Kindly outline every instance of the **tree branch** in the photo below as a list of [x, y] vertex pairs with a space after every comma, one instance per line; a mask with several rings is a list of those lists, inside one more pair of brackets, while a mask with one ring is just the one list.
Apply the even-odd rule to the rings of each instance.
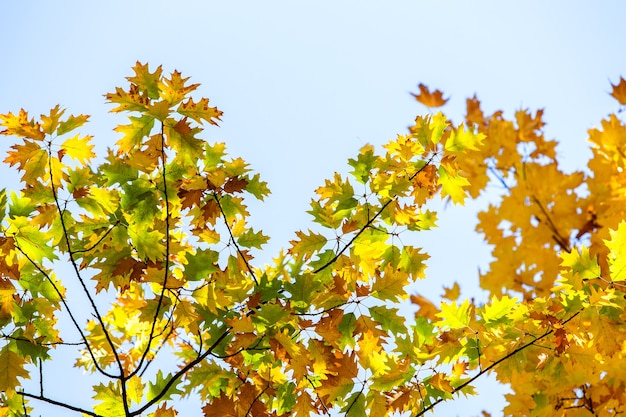
[[227, 327], [213, 344], [206, 351], [190, 362], [173, 375], [160, 392], [143, 406], [137, 410], [127, 414], [129, 417], [138, 416], [160, 400], [174, 384], [177, 381], [190, 370], [205, 359], [206, 357], [210, 355], [215, 348], [230, 334], [232, 327]]
[[[48, 142], [48, 165], [51, 190], [59, 216], [65, 242], [67, 246], [68, 255], [76, 276], [85, 294], [88, 299], [95, 316], [99, 324], [115, 358], [120, 372], [120, 376], [111, 376], [103, 372], [97, 363], [93, 354], [91, 354], [92, 360], [96, 368], [107, 377], [119, 378], [123, 378], [123, 365], [113, 342], [110, 334], [106, 327], [97, 307], [80, 273], [79, 268], [74, 257], [68, 231], [67, 226], [64, 220], [64, 209], [61, 208], [54, 182], [52, 162], [53, 157], [50, 142]], [[88, 347], [88, 340], [83, 336], [85, 343]], [[64, 303], [65, 307], [69, 310], [67, 303]]]
[[[474, 376], [457, 387], [451, 392], [452, 395], [458, 392], [475, 381], [480, 377], [495, 367], [513, 356], [538, 342], [554, 332], [554, 330], [550, 329], [542, 334], [541, 336], [537, 337], [507, 354], [479, 372]], [[444, 401], [444, 398], [440, 398], [421, 411], [415, 416], [418, 417], [423, 415], [427, 412], [431, 410], [436, 406]], [[564, 325], [570, 321], [582, 312], [582, 308], [560, 324]]]
[[73, 314], [65, 298], [60, 291], [49, 275], [20, 247], [17, 239], [15, 239], [15, 246], [21, 254], [25, 256], [28, 261], [43, 275], [52, 286], [55, 292], [61, 301], [67, 312], [74, 326], [78, 332], [83, 342], [87, 349], [96, 369], [104, 376], [111, 378], [118, 378], [119, 376], [108, 373], [99, 365], [83, 331]]
[[18, 391], [17, 394], [25, 397], [37, 400], [77, 412], [94, 417], [106, 417], [96, 413], [77, 407], [58, 401], [45, 397], [42, 395], [36, 395], [32, 394], [22, 391]]
[[[398, 198], [397, 195], [388, 199], [382, 206], [352, 238], [349, 242], [344, 245], [342, 249], [337, 252], [335, 256], [320, 267], [313, 271], [314, 275], [322, 271], [332, 265], [354, 242], [364, 231], [370, 227], [373, 222], [377, 219], [388, 206]], [[438, 154], [433, 153], [424, 166], [417, 170], [414, 174], [409, 177], [409, 181], [411, 181], [428, 166], [430, 165], [434, 158]]]
[[[148, 342], [136, 367], [128, 376], [128, 379], [140, 372], [154, 341], [156, 328], [166, 291], [169, 274], [170, 238], [170, 213], [168, 193], [167, 180], [166, 176], [167, 172], [167, 159], [165, 149], [166, 148], [164, 130], [164, 123], [161, 121], [161, 175], [163, 183], [163, 199], [165, 207], [165, 242], [164, 273], [161, 291], [154, 316], [152, 322]], [[129, 412], [127, 409], [127, 416]]]

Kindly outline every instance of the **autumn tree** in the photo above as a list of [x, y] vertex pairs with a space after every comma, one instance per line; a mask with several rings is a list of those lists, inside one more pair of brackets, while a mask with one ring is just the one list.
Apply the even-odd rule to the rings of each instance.
[[[0, 351], [0, 415], [27, 416], [39, 402], [88, 416], [175, 416], [178, 399], [193, 396], [201, 400], [203, 416], [304, 416], [337, 413], [348, 416], [424, 415], [443, 401], [474, 394], [473, 382], [490, 371], [512, 388], [505, 415], [608, 416], [626, 412], [626, 296], [624, 290], [626, 278], [626, 129], [617, 112], [588, 133], [593, 155], [585, 171], [566, 173], [559, 167], [554, 142], [543, 137], [542, 111], [518, 110], [510, 121], [500, 111], [485, 115], [477, 98], [468, 99], [466, 121], [456, 124], [440, 112], [418, 116], [409, 131], [388, 142], [380, 151], [367, 144], [349, 163], [349, 176], [335, 174], [318, 188], [311, 204], [312, 225], [296, 232], [289, 246], [266, 265], [256, 265], [253, 258], [269, 238], [249, 225], [248, 199], [262, 200], [270, 193], [266, 183], [240, 158], [229, 158], [222, 143], [208, 143], [200, 138], [205, 125], [216, 125], [222, 113], [205, 98], [192, 98], [197, 86], [175, 71], [168, 76], [137, 62], [127, 86], [105, 96], [114, 113], [125, 113], [129, 120], [115, 128], [120, 140], [96, 161], [90, 136], [81, 133], [89, 116], [68, 114], [58, 105], [36, 120], [25, 111], [0, 115], [0, 133], [16, 138], [4, 161], [21, 173], [21, 190], [0, 192], [0, 324], [3, 342]], [[480, 278], [480, 286], [491, 294], [487, 303], [459, 299], [459, 286], [448, 289], [443, 303], [407, 291], [408, 285], [424, 278], [428, 254], [398, 237], [434, 228], [437, 215], [428, 203], [439, 198], [458, 204], [481, 195], [491, 182], [506, 189], [488, 209], [479, 213], [477, 229], [492, 248], [493, 261]], [[75, 356], [75, 367], [96, 375], [92, 408], [46, 394], [45, 387], [64, 379], [45, 370], [57, 352]], [[441, 92], [420, 85], [416, 99], [434, 109], [446, 104]], [[613, 86], [613, 97], [626, 105], [626, 80]], [[87, 304], [89, 311], [79, 310], [65, 288]], [[57, 325], [61, 316], [69, 325]]]

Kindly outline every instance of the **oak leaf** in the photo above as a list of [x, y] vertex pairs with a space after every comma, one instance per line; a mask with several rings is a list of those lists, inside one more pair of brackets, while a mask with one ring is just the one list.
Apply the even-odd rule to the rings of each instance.
[[427, 86], [421, 83], [418, 86], [420, 91], [419, 94], [410, 93], [418, 102], [419, 102], [431, 108], [441, 107], [446, 104], [449, 99], [443, 99], [443, 92], [439, 90], [435, 90], [431, 93]]

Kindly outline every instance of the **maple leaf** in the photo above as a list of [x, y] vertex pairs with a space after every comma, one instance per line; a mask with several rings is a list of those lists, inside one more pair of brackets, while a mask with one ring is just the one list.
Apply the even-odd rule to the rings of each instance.
[[615, 84], [616, 85], [611, 84], [612, 87], [612, 91], [610, 95], [614, 97], [621, 105], [626, 105], [626, 80], [622, 77], [620, 77], [620, 79], [619, 83]]
[[445, 150], [452, 152], [462, 152], [466, 150], [477, 150], [486, 136], [481, 133], [476, 134], [471, 130], [466, 130], [464, 125], [462, 123], [456, 130], [451, 132], [445, 143]]
[[51, 109], [48, 115], [41, 115], [41, 127], [43, 131], [47, 134], [52, 135], [57, 128], [60, 118], [66, 110], [61, 108], [58, 104], [53, 108]]
[[498, 322], [506, 316], [511, 313], [517, 302], [517, 298], [509, 298], [506, 294], [499, 299], [494, 295], [491, 300], [490, 304], [485, 305], [484, 309], [483, 318], [485, 322], [491, 325], [495, 322]]
[[170, 78], [163, 77], [159, 85], [159, 88], [161, 92], [161, 97], [171, 105], [169, 106], [174, 106], [184, 99], [186, 95], [195, 90], [199, 87], [199, 84], [186, 84], [190, 77], [183, 78], [181, 73], [176, 70], [171, 73]]
[[419, 307], [418, 311], [415, 313], [416, 317], [418, 316], [427, 318], [431, 320], [435, 320], [436, 316], [440, 311], [430, 300], [421, 295], [417, 294], [417, 295], [410, 295], [410, 301], [415, 304]]
[[383, 300], [400, 301], [408, 296], [404, 291], [404, 286], [408, 284], [407, 274], [395, 273], [390, 268], [386, 268], [384, 273], [377, 276], [372, 286], [371, 293], [377, 298]]
[[418, 94], [411, 93], [412, 96], [419, 102], [423, 104], [428, 107], [433, 108], [440, 107], [447, 103], [448, 99], [443, 99], [443, 94], [440, 90], [436, 90], [431, 93], [427, 86], [421, 83], [418, 86], [420, 93]]

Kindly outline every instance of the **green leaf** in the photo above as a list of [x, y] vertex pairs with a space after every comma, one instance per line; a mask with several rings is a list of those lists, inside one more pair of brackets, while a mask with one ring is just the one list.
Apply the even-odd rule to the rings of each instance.
[[194, 127], [192, 128], [186, 118], [177, 121], [170, 119], [167, 120], [165, 124], [165, 133], [171, 147], [178, 152], [178, 157], [182, 159], [185, 163], [193, 163], [199, 158], [202, 153], [204, 142], [195, 136], [202, 130], [200, 128]]
[[164, 256], [165, 252], [164, 242], [165, 234], [157, 230], [148, 231], [140, 227], [133, 227], [129, 225], [128, 230], [128, 235], [131, 239], [139, 257], [143, 260], [159, 260]]
[[248, 229], [237, 238], [237, 243], [241, 246], [249, 248], [256, 248], [261, 249], [263, 244], [268, 243], [269, 237], [264, 235], [261, 231], [255, 233], [252, 229]]
[[302, 231], [296, 231], [297, 240], [290, 241], [291, 247], [288, 252], [295, 256], [301, 256], [307, 259], [314, 253], [319, 251], [327, 244], [327, 238], [320, 234], [312, 232], [309, 228], [308, 234]]
[[147, 115], [143, 115], [140, 117], [130, 116], [129, 119], [131, 123], [130, 125], [119, 125], [114, 129], [115, 131], [123, 134], [122, 139], [118, 140], [117, 144], [122, 152], [127, 152], [140, 146], [144, 138], [150, 136], [150, 133], [154, 125], [154, 118]]
[[342, 410], [345, 417], [361, 417], [369, 414], [365, 407], [365, 395], [361, 392], [353, 392], [346, 400], [347, 404]]
[[[165, 388], [172, 378], [171, 372], [164, 376], [162, 370], [158, 370], [154, 382], [149, 382], [148, 387], [147, 400], [151, 400], [161, 393]], [[183, 391], [176, 386], [180, 384], [180, 380], [177, 380], [168, 388], [165, 394], [160, 400], [165, 401], [172, 400], [172, 396], [177, 395], [183, 394]]]
[[246, 191], [253, 195], [259, 200], [263, 201], [265, 197], [269, 195], [270, 191], [268, 187], [266, 182], [260, 180], [260, 174], [257, 173], [253, 176], [248, 176], [247, 178], [248, 184], [245, 188], [245, 192]]
[[211, 274], [219, 271], [218, 263], [219, 253], [208, 249], [197, 249], [195, 253], [186, 255], [187, 263], [185, 266], [184, 272], [185, 279], [189, 281], [197, 281], [205, 279], [208, 279]]
[[417, 347], [421, 347], [426, 343], [430, 343], [436, 337], [435, 326], [425, 317], [418, 315], [415, 320], [415, 324], [412, 328], [415, 336]]
[[66, 120], [60, 123], [57, 129], [57, 135], [62, 135], [71, 131], [83, 125], [88, 121], [89, 117], [88, 115], [77, 115], [79, 116], [70, 115]]
[[406, 334], [407, 330], [404, 317], [398, 316], [399, 309], [395, 308], [391, 308], [384, 306], [375, 306], [369, 308], [370, 313], [372, 318], [381, 324], [383, 330], [392, 332], [394, 334]]
[[349, 159], [348, 164], [354, 168], [353, 171], [350, 172], [360, 183], [365, 184], [369, 181], [370, 177], [370, 173], [373, 168], [377, 158], [374, 154], [374, 147], [371, 145], [366, 145], [362, 147], [356, 160], [354, 159]]
[[412, 275], [414, 279], [419, 278], [423, 278], [426, 267], [425, 261], [430, 258], [429, 254], [421, 253], [421, 248], [415, 248], [411, 246], [403, 246], [402, 252], [398, 266], [402, 271]]

